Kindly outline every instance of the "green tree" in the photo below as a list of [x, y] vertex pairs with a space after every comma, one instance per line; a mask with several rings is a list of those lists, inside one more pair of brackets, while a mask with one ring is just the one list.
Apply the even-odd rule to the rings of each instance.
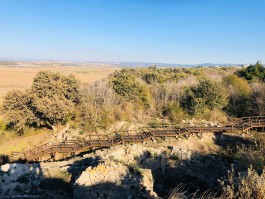
[[75, 79], [75, 77], [71, 75], [69, 76], [63, 76], [58, 73], [53, 73], [48, 71], [44, 71], [38, 73], [36, 77], [34, 78], [33, 83], [31, 90], [33, 97], [32, 108], [33, 106], [35, 116], [39, 118], [43, 122], [43, 126], [44, 125], [56, 130], [57, 126], [61, 124], [65, 124], [69, 120], [73, 118], [75, 114], [75, 106], [79, 101], [78, 97], [78, 93], [80, 85], [79, 81]]
[[206, 106], [211, 110], [216, 109], [220, 110], [221, 109], [227, 105], [228, 99], [227, 101], [228, 94], [224, 87], [219, 83], [214, 81], [208, 80], [202, 80], [204, 81], [200, 81], [198, 85], [195, 89], [194, 91], [196, 96], [196, 98], [203, 98], [205, 101]]
[[31, 89], [34, 94], [37, 96], [35, 97], [44, 98], [42, 97], [54, 98], [55, 96], [61, 99], [65, 99], [75, 103], [79, 102], [78, 101], [78, 92], [80, 87], [80, 83], [73, 75], [65, 76], [64, 76], [59, 73], [55, 73], [48, 71], [40, 71], [33, 80], [33, 84]]
[[181, 102], [182, 106], [186, 109], [188, 113], [193, 114], [198, 114], [196, 115], [203, 114], [204, 112], [208, 112], [208, 110], [220, 110], [226, 106], [228, 102], [228, 94], [224, 87], [220, 83], [210, 80], [201, 80], [198, 85], [187, 88], [181, 100]]
[[113, 88], [116, 93], [121, 96], [127, 101], [133, 103], [135, 103], [145, 108], [149, 108], [149, 101], [150, 95], [148, 90], [146, 86], [142, 83], [136, 80], [136, 79], [132, 74], [122, 72], [115, 75], [111, 82]]
[[239, 76], [240, 76], [251, 82], [257, 81], [261, 81], [265, 82], [265, 68], [261, 62], [259, 61], [257, 61], [255, 65], [251, 65], [246, 68], [245, 68], [240, 71], [239, 72]]
[[28, 93], [30, 92], [26, 91], [12, 90], [7, 93], [4, 98], [2, 108], [2, 112], [7, 123], [8, 128], [12, 128], [14, 129], [21, 134], [23, 134], [22, 133], [26, 126], [30, 126], [37, 125], [40, 123], [39, 119], [34, 115], [34, 111], [32, 109], [32, 96]]
[[142, 78], [143, 78], [143, 79], [146, 83], [151, 84], [157, 82], [159, 79], [158, 73], [156, 72], [152, 72], [144, 74]]
[[63, 76], [58, 73], [54, 73], [47, 71], [43, 72], [39, 72], [33, 81], [31, 89], [24, 91], [10, 91], [4, 98], [2, 109], [5, 118], [9, 126], [20, 132], [22, 132], [27, 126], [40, 127], [47, 127], [56, 130], [58, 125], [64, 124], [75, 116], [75, 105], [79, 102], [78, 98], [79, 82], [72, 76]]
[[181, 122], [181, 120], [185, 119], [185, 118], [187, 115], [178, 104], [170, 103], [168, 105], [162, 108], [162, 114], [163, 116], [168, 118], [171, 122]]

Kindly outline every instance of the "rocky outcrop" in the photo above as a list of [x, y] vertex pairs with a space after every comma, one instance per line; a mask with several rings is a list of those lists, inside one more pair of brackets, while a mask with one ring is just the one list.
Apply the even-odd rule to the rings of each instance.
[[[206, 188], [212, 187], [217, 178], [227, 170], [227, 165], [220, 159], [204, 154], [197, 153], [175, 143], [174, 141], [179, 142], [186, 142], [184, 141], [168, 140], [168, 142], [157, 140], [157, 143], [141, 144], [132, 144], [122, 145], [111, 148], [103, 149], [72, 158], [68, 160], [55, 162], [44, 162], [37, 164], [8, 164], [0, 166], [0, 182], [1, 192], [7, 196], [19, 194], [37, 194], [42, 195], [48, 193], [54, 195], [58, 194], [68, 196], [75, 198], [127, 198], [158, 198], [158, 196], [166, 196], [172, 188], [182, 183], [189, 185], [189, 188], [197, 189], [196, 185], [199, 183], [205, 185]], [[54, 190], [54, 186], [60, 187], [66, 185], [66, 191], [58, 189]], [[190, 139], [189, 142], [195, 143], [196, 140]], [[209, 174], [214, 177], [209, 178]]]
[[74, 198], [86, 198], [85, 196], [89, 196], [88, 198], [158, 198], [157, 195], [154, 191], [154, 185], [153, 172], [157, 171], [163, 174], [166, 169], [167, 159], [170, 157], [177, 157], [178, 160], [188, 160], [192, 157], [192, 152], [184, 149], [173, 146], [163, 147], [165, 146], [155, 147], [150, 147], [143, 145], [132, 144], [132, 145], [119, 146], [112, 148], [95, 151], [95, 156], [101, 158], [101, 163], [93, 167], [91, 166], [86, 169], [75, 182], [73, 186], [74, 194], [73, 192]]
[[153, 192], [153, 178], [150, 170], [146, 169], [131, 168], [130, 166], [126, 166], [125, 164], [108, 160], [109, 161], [102, 162], [95, 167], [88, 167], [81, 175], [76, 181], [73, 187], [73, 198], [110, 198], [114, 199], [127, 198], [157, 198], [157, 194]]

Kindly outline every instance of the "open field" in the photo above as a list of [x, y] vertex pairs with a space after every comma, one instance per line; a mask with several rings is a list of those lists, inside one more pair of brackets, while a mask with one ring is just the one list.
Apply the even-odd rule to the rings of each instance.
[[120, 69], [116, 67], [110, 67], [106, 65], [89, 64], [85, 65], [74, 65], [69, 64], [65, 65], [61, 64], [56, 65], [56, 63], [51, 64], [43, 63], [30, 63], [28, 64], [24, 62], [23, 64], [16, 64], [12, 65], [0, 64], [0, 102], [3, 96], [10, 90], [15, 89], [22, 89], [29, 88], [31, 85], [34, 77], [39, 71], [43, 71], [47, 70], [55, 72], [59, 72], [65, 75], [73, 74], [78, 79], [83, 82], [87, 83], [91, 83], [106, 77], [111, 73], [115, 71]]

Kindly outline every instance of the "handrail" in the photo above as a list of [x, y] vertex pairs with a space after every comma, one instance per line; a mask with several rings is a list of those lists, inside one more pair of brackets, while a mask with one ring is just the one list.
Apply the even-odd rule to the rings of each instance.
[[233, 123], [218, 127], [214, 126], [195, 126], [179, 127], [179, 125], [164, 125], [164, 127], [160, 127], [156, 128], [152, 127], [141, 127], [136, 130], [115, 131], [111, 133], [105, 134], [90, 134], [87, 140], [85, 139], [81, 141], [73, 140], [65, 140], [61, 142], [56, 143], [52, 142], [46, 143], [29, 150], [25, 151], [22, 153], [14, 152], [12, 156], [17, 157], [20, 155], [24, 158], [29, 160], [36, 157], [40, 157], [47, 153], [61, 152], [61, 153], [70, 151], [73, 152], [78, 151], [83, 148], [92, 147], [99, 147], [114, 146], [114, 145], [126, 142], [142, 142], [148, 139], [156, 137], [163, 137], [185, 135], [187, 136], [192, 133], [213, 132], [230, 132], [239, 131], [244, 132], [250, 129], [257, 127], [257, 122], [259, 127], [265, 127], [265, 116], [254, 116], [252, 117], [245, 117], [237, 119], [238, 123]]

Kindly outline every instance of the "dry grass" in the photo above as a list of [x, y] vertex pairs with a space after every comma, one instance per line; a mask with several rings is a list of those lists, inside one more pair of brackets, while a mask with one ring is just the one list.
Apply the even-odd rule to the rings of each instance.
[[226, 186], [224, 182], [221, 182], [221, 183], [223, 187], [226, 198], [233, 199], [249, 199], [253, 198], [258, 199], [264, 199], [265, 197], [265, 168], [263, 171], [261, 175], [259, 175], [251, 166], [246, 173], [241, 173], [238, 178], [237, 176], [236, 178], [235, 173], [233, 170], [229, 173], [228, 178], [229, 183]]
[[19, 136], [16, 132], [8, 131], [0, 132], [0, 154], [9, 154], [12, 152], [19, 152], [30, 149], [41, 144], [48, 142], [51, 137], [52, 132], [48, 133], [46, 132], [49, 130], [40, 130], [28, 129], [24, 135], [23, 136]]
[[199, 194], [196, 192], [193, 194], [187, 194], [187, 192], [184, 185], [180, 185], [176, 187], [169, 193], [169, 195], [165, 198], [168, 199], [225, 199], [225, 197], [223, 196], [219, 196], [219, 197], [215, 194], [210, 191], [211, 190], [206, 191], [201, 194]]
[[87, 83], [91, 83], [106, 77], [111, 73], [119, 69], [120, 68], [109, 67], [105, 65], [101, 65], [97, 67], [88, 65], [84, 67], [72, 66], [50, 66], [42, 65], [35, 67], [25, 65], [21, 66], [4, 66], [0, 64], [0, 100], [9, 90], [14, 89], [23, 89], [28, 88], [32, 85], [32, 81], [36, 74], [40, 71], [48, 70], [54, 72], [59, 72], [65, 75], [73, 74], [78, 79], [83, 82]]

